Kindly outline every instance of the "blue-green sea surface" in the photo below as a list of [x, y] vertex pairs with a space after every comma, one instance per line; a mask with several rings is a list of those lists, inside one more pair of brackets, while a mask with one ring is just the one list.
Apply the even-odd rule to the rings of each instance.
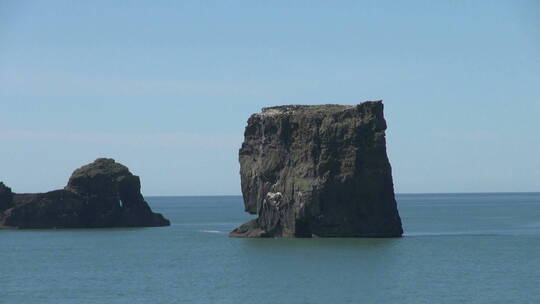
[[243, 212], [242, 197], [147, 197], [151, 207], [171, 220], [173, 226], [160, 228], [37, 230], [0, 230], [0, 303], [267, 303], [540, 303], [540, 194], [517, 194], [440, 194], [398, 195], [398, 205], [406, 233], [402, 239], [243, 239], [229, 238], [226, 233], [253, 217]]

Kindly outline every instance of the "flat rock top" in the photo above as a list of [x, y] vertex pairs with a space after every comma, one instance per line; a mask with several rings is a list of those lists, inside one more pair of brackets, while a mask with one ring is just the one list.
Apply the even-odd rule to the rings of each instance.
[[314, 114], [322, 114], [326, 113], [329, 114], [352, 109], [358, 107], [367, 107], [376, 105], [383, 102], [381, 101], [367, 101], [356, 105], [325, 104], [321, 105], [285, 105], [269, 107], [262, 108], [262, 112], [254, 115], [267, 116], [271, 116], [285, 114], [301, 114], [305, 115]]

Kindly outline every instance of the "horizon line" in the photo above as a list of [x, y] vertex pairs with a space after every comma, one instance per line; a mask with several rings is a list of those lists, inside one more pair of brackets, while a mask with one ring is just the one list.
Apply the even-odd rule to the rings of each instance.
[[[395, 195], [422, 195], [445, 194], [540, 194], [540, 191], [517, 191], [513, 192], [507, 191], [500, 192], [423, 192], [425, 193], [419, 192], [403, 192], [395, 193]], [[225, 196], [236, 197], [242, 197], [242, 194], [211, 194], [207, 195], [143, 195], [143, 197], [221, 197]]]

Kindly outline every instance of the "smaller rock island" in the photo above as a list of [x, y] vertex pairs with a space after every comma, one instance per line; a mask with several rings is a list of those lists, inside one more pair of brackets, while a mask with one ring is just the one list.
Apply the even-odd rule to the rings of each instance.
[[140, 180], [138, 176], [132, 174], [127, 167], [109, 158], [98, 158], [97, 160], [74, 171], [65, 188], [44, 193], [18, 194], [12, 192], [10, 188], [0, 182], [0, 228], [17, 228], [21, 229], [36, 228], [94, 228], [117, 227], [148, 227], [167, 226], [171, 223], [160, 214], [152, 211], [140, 192]]

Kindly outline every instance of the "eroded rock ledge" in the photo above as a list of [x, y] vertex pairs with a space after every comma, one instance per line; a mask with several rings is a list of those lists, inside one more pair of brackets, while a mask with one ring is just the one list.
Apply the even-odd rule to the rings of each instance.
[[0, 182], [0, 228], [86, 228], [109, 227], [132, 227], [167, 226], [171, 223], [161, 215], [152, 211], [140, 192], [140, 178], [132, 174], [127, 167], [115, 162], [114, 159], [100, 158], [95, 161], [74, 171], [64, 189], [43, 193], [21, 194], [12, 193], [11, 189]]
[[245, 138], [239, 153], [241, 184], [246, 213], [256, 214], [257, 218], [242, 225], [229, 234], [234, 237], [399, 237], [403, 232], [394, 194], [390, 163], [387, 157], [385, 138], [386, 123], [384, 118], [382, 101], [368, 101], [355, 106], [337, 105], [318, 105], [314, 106], [292, 105], [264, 108], [261, 113], [250, 116], [245, 132]]

